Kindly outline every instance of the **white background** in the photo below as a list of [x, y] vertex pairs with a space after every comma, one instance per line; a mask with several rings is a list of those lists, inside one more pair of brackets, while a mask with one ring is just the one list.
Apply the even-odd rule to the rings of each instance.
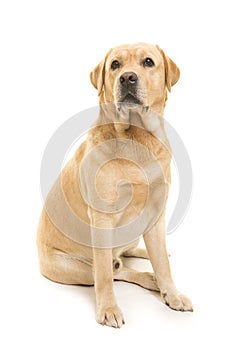
[[[164, 349], [176, 348], [183, 349], [212, 348], [232, 349], [231, 325], [232, 307], [232, 132], [232, 66], [233, 58], [231, 1], [216, 1], [112, 1], [18, 1], [0, 1], [0, 50], [1, 176], [1, 244], [0, 248], [1, 270], [1, 340], [3, 349], [55, 349], [89, 347], [115, 349], [121, 346], [137, 349], [157, 348]], [[102, 58], [110, 47], [125, 43], [133, 43], [140, 41], [158, 43], [181, 69], [181, 78], [170, 94], [165, 115], [167, 120], [174, 126], [186, 145], [193, 165], [194, 185], [192, 202], [185, 220], [175, 233], [167, 238], [174, 278], [178, 287], [192, 299], [195, 310], [193, 314], [178, 313], [167, 308], [153, 293], [134, 285], [116, 282], [115, 287], [118, 302], [125, 315], [126, 325], [119, 330], [102, 327], [94, 321], [94, 288], [58, 285], [49, 281], [39, 275], [35, 241], [38, 219], [42, 206], [39, 185], [40, 161], [48, 140], [59, 125], [74, 114], [97, 104], [97, 95], [89, 81], [89, 73]]]

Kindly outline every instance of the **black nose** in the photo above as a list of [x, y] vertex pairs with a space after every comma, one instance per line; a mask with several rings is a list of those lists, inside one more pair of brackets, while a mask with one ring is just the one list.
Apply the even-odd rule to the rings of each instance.
[[136, 83], [138, 79], [137, 75], [133, 72], [127, 72], [123, 73], [120, 77], [120, 81], [121, 85], [127, 87], [127, 86], [133, 84], [131, 85], [136, 84]]

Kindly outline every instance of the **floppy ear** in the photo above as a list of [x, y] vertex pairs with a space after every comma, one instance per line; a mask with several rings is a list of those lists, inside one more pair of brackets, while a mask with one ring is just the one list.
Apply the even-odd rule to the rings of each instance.
[[164, 61], [165, 71], [165, 81], [169, 92], [171, 91], [171, 87], [176, 84], [176, 83], [179, 79], [180, 75], [180, 71], [176, 64], [170, 59], [158, 45], [156, 45], [157, 50], [158, 49], [162, 56]]
[[105, 68], [105, 58], [103, 61], [98, 64], [90, 74], [90, 78], [91, 82], [93, 85], [98, 91], [98, 95], [100, 95], [103, 89], [104, 84]]

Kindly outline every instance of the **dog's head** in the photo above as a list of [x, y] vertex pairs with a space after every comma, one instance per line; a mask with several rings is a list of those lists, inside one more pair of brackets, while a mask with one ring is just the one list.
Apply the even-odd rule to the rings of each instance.
[[167, 96], [167, 90], [170, 92], [173, 85], [178, 81], [180, 73], [178, 68], [174, 62], [157, 46], [143, 43], [132, 45], [125, 45], [114, 48], [109, 51], [103, 61], [97, 65], [95, 69], [91, 72], [90, 78], [93, 85], [98, 91], [100, 99], [100, 103], [115, 103], [137, 104], [152, 109], [156, 109], [157, 104], [164, 107]]

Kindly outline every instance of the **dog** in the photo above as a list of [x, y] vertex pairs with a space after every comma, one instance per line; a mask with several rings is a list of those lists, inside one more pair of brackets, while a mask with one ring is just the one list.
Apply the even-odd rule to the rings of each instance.
[[[180, 72], [177, 66], [164, 52], [159, 46], [142, 43], [132, 45], [124, 45], [111, 49], [90, 75], [91, 82], [98, 92], [100, 112], [96, 122], [89, 131], [86, 140], [80, 145], [72, 159], [68, 162], [49, 193], [40, 218], [37, 237], [37, 242], [41, 273], [47, 278], [56, 282], [67, 284], [94, 285], [96, 296], [96, 319], [100, 324], [119, 328], [124, 324], [124, 317], [116, 301], [113, 288], [113, 281], [117, 280], [131, 282], [151, 290], [160, 292], [162, 299], [170, 308], [180, 311], [192, 311], [193, 307], [190, 300], [178, 291], [172, 279], [166, 247], [166, 235], [165, 214], [170, 182], [170, 168], [171, 154], [163, 123], [163, 115], [168, 93], [179, 78]], [[150, 258], [154, 273], [135, 271], [124, 266], [121, 256], [131, 257]], [[138, 247], [139, 235], [143, 235], [146, 249]]]

